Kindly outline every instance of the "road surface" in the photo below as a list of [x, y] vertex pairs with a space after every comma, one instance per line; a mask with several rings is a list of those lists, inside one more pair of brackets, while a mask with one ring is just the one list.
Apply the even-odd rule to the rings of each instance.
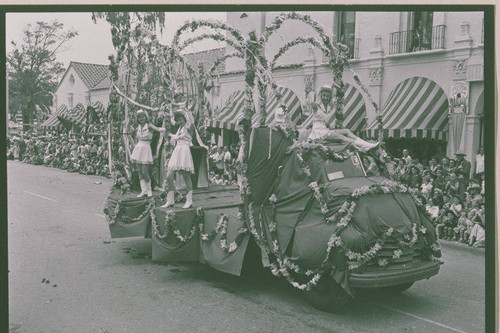
[[367, 293], [359, 296], [343, 313], [331, 314], [313, 308], [296, 290], [283, 280], [277, 279], [266, 271], [249, 272], [240, 278], [221, 273], [200, 264], [164, 264], [151, 261], [151, 240], [138, 238], [111, 240], [102, 209], [111, 181], [98, 176], [86, 176], [44, 167], [9, 161], [8, 166], [10, 332], [96, 332], [100, 333], [135, 332], [415, 332], [483, 332], [485, 320], [484, 250], [469, 248], [449, 243], [443, 244], [444, 263], [439, 274], [427, 281], [421, 281], [402, 294]]

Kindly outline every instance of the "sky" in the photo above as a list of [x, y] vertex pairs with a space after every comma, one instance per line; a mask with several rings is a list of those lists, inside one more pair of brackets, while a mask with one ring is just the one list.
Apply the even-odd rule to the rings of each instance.
[[[23, 31], [28, 24], [34, 24], [38, 21], [51, 22], [57, 19], [60, 22], [64, 24], [65, 28], [72, 28], [80, 33], [79, 35], [66, 44], [65, 50], [57, 54], [57, 60], [68, 66], [71, 61], [84, 62], [100, 64], [109, 64], [108, 55], [115, 53], [111, 40], [110, 26], [103, 20], [99, 20], [96, 25], [92, 20], [90, 12], [72, 13], [6, 13], [6, 40], [7, 54], [12, 50], [11, 41], [22, 42], [23, 35]], [[164, 31], [162, 36], [159, 36], [161, 41], [166, 44], [170, 44], [175, 32], [185, 21], [189, 21], [195, 19], [213, 19], [225, 21], [226, 17], [226, 12], [178, 12], [176, 13], [166, 13], [166, 22]], [[188, 52], [194, 52], [212, 48], [223, 47], [219, 42], [201, 42], [186, 50]]]

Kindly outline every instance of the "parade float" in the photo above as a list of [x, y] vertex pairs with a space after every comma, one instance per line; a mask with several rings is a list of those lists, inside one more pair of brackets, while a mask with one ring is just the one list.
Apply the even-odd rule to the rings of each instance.
[[[281, 93], [273, 78], [276, 61], [296, 45], [311, 44], [327, 54], [333, 75], [333, 88], [335, 92], [335, 125], [343, 127], [345, 86], [342, 77], [344, 71], [351, 70], [345, 56], [346, 46], [334, 42], [320, 25], [307, 16], [295, 13], [285, 13], [276, 17], [260, 36], [253, 31], [246, 35], [222, 22], [206, 21], [189, 21], [177, 31], [171, 48], [162, 54], [163, 68], [177, 68], [170, 73], [172, 80], [163, 82], [164, 101], [172, 100], [167, 93], [180, 85], [173, 78], [187, 77], [177, 64], [182, 63], [181, 51], [191, 44], [207, 39], [225, 42], [235, 50], [219, 59], [214, 66], [231, 57], [237, 57], [245, 60], [245, 108], [238, 120], [238, 129], [241, 146], [238, 170], [238, 187], [211, 186], [194, 189], [194, 208], [162, 208], [163, 200], [160, 190], [150, 198], [135, 198], [132, 166], [126, 162], [131, 140], [125, 133], [115, 149], [124, 156], [122, 164], [116, 163], [114, 186], [104, 205], [112, 238], [131, 237], [150, 237], [152, 244], [152, 260], [169, 262], [200, 262], [226, 273], [239, 276], [253, 243], [260, 253], [261, 264], [305, 294], [315, 307], [328, 311], [342, 310], [360, 288], [388, 288], [394, 291], [404, 291], [416, 281], [430, 278], [439, 272], [441, 254], [433, 226], [419, 198], [404, 185], [389, 180], [384, 165], [384, 153], [381, 149], [363, 153], [350, 145], [303, 141], [305, 128], [301, 128], [283, 108], [281, 114], [275, 110], [266, 110], [269, 89], [279, 101]], [[298, 38], [285, 44], [268, 64], [262, 52], [269, 37], [278, 30], [286, 20], [298, 20], [312, 27], [318, 37]], [[148, 104], [151, 112], [165, 113], [160, 101], [141, 99], [123, 84], [121, 89], [116, 85], [114, 111], [125, 113], [122, 129], [127, 129], [127, 115], [133, 106], [144, 108]], [[196, 31], [207, 27], [218, 32], [202, 34], [180, 41], [183, 33]], [[354, 80], [369, 97], [367, 90], [354, 72]], [[169, 131], [168, 117], [163, 117], [163, 126]], [[193, 91], [185, 89], [187, 96], [200, 96]], [[163, 149], [167, 159], [169, 147], [167, 143]], [[195, 109], [199, 100], [191, 97]], [[158, 179], [161, 179], [162, 167], [160, 162]], [[127, 72], [133, 62], [130, 57]], [[379, 109], [372, 99], [373, 108]]]

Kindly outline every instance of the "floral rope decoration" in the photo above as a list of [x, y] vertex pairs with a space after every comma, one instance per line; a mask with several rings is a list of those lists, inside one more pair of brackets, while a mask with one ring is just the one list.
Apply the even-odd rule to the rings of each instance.
[[141, 220], [148, 214], [152, 211], [155, 205], [155, 201], [154, 198], [149, 199], [145, 208], [140, 215], [134, 218], [129, 217], [124, 215], [120, 216], [121, 207], [122, 209], [122, 200], [118, 200], [114, 208], [112, 214], [111, 212], [108, 199], [106, 199], [104, 204], [105, 206], [103, 211], [106, 215], [106, 219], [109, 225], [115, 224], [119, 215], [124, 224], [129, 224], [134, 223]]
[[383, 139], [383, 118], [378, 105], [374, 100], [372, 96], [369, 92], [367, 88], [361, 81], [358, 74], [351, 68], [349, 68], [350, 70], [353, 74], [354, 79], [356, 83], [368, 97], [370, 102], [374, 109], [376, 114], [377, 127], [378, 131], [378, 140], [380, 143]]
[[196, 216], [191, 229], [186, 235], [182, 235], [180, 229], [174, 229], [173, 224], [176, 216], [175, 211], [171, 210], [167, 210], [165, 213], [165, 219], [164, 223], [165, 233], [162, 235], [159, 231], [158, 225], [155, 214], [152, 210], [151, 213], [152, 228], [155, 236], [162, 240], [166, 238], [169, 234], [173, 233], [178, 241], [184, 243], [188, 242], [194, 238], [198, 229], [198, 225], [202, 222], [204, 215], [203, 211], [199, 206], [196, 211]]
[[201, 239], [202, 241], [210, 243], [214, 240], [217, 235], [220, 234], [220, 246], [222, 250], [227, 253], [233, 253], [238, 249], [246, 234], [248, 234], [248, 229], [243, 227], [239, 229], [234, 241], [228, 244], [227, 238], [227, 234], [228, 222], [229, 221], [228, 217], [223, 214], [220, 214], [215, 228], [208, 233], [203, 233], [203, 223], [199, 224]]
[[190, 29], [191, 33], [198, 29], [202, 27], [206, 27], [214, 29], [220, 29], [228, 31], [237, 41], [242, 42], [244, 39], [240, 32], [238, 30], [223, 22], [218, 21], [204, 20], [197, 20], [193, 21], [187, 22], [177, 30], [175, 35], [173, 41], [172, 45], [178, 45], [180, 37], [183, 31]]
[[278, 53], [274, 55], [273, 59], [270, 64], [270, 68], [273, 70], [277, 70], [276, 61], [280, 58], [291, 48], [298, 45], [303, 44], [310, 44], [320, 49], [328, 55], [329, 55], [330, 51], [330, 50], [325, 47], [324, 46], [321, 42], [316, 39], [312, 37], [299, 37], [287, 43], [279, 49]]

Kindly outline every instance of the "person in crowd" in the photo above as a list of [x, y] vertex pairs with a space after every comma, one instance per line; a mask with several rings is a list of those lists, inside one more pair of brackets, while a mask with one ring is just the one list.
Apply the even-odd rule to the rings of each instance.
[[136, 163], [140, 181], [141, 193], [136, 197], [142, 197], [146, 196], [151, 197], [152, 195], [151, 181], [149, 173], [149, 166], [153, 164], [153, 158], [151, 148], [152, 133], [151, 130], [160, 132], [164, 132], [165, 129], [157, 127], [149, 123], [149, 117], [146, 111], [142, 110], [137, 110], [137, 132], [136, 136], [137, 142], [130, 157], [131, 161]]
[[443, 171], [447, 171], [449, 167], [449, 161], [450, 161], [447, 157], [443, 157], [441, 161], [441, 163], [440, 167]]
[[485, 239], [485, 230], [484, 225], [485, 227], [484, 221], [485, 223], [484, 205], [482, 205], [478, 211], [476, 210], [475, 216], [471, 219], [474, 224], [471, 230], [469, 238], [469, 245], [476, 247], [484, 247]]
[[484, 174], [484, 148], [482, 145], [479, 149], [478, 153], [475, 158], [475, 173], [477, 178], [479, 178], [483, 176]]
[[471, 168], [471, 163], [465, 159], [466, 153], [462, 150], [460, 150], [456, 152], [456, 173], [458, 174], [462, 174], [464, 178], [467, 182], [469, 181]]
[[402, 154], [402, 160], [404, 160], [407, 164], [412, 161], [412, 158], [409, 153], [408, 149], [403, 149]]
[[447, 181], [445, 187], [445, 191], [448, 195], [453, 196], [458, 195], [459, 183], [456, 177], [455, 173], [450, 173]]
[[433, 185], [430, 174], [425, 174], [422, 179], [421, 189], [421, 193], [427, 201], [428, 200], [429, 200], [431, 193], [433, 189]]
[[412, 165], [410, 168], [410, 172], [407, 179], [407, 183], [410, 187], [415, 188], [419, 188], [422, 182], [422, 178], [421, 178], [419, 170], [417, 166], [416, 165]]
[[328, 129], [326, 121], [334, 111], [334, 107], [332, 103], [332, 90], [330, 86], [325, 85], [321, 87], [319, 94], [321, 102], [318, 104], [314, 103], [312, 107], [313, 111], [312, 124], [312, 129], [309, 135], [308, 139], [312, 141], [320, 140], [337, 142], [339, 141], [352, 144], [362, 151], [367, 151], [379, 146], [378, 142], [373, 143], [365, 141], [358, 137], [350, 130], [345, 128], [339, 129]]
[[457, 222], [457, 226], [454, 229], [454, 240], [458, 240], [459, 242], [463, 242], [467, 231], [469, 227], [468, 219], [467, 214], [465, 210], [462, 210], [459, 217]]
[[429, 170], [432, 177], [436, 177], [437, 176], [437, 172], [440, 167], [437, 162], [436, 158], [431, 158], [429, 162]]
[[185, 209], [190, 208], [193, 203], [192, 194], [193, 196], [192, 188], [193, 189], [191, 177], [191, 174], [194, 174], [194, 166], [190, 148], [192, 144], [192, 138], [193, 132], [192, 123], [187, 123], [187, 119], [185, 113], [181, 110], [174, 112], [174, 116], [175, 124], [179, 126], [176, 134], [171, 134], [171, 140], [175, 143], [175, 147], [168, 162], [166, 178], [167, 192], [167, 202], [161, 207], [172, 207], [175, 203], [175, 197], [173, 179], [174, 174], [178, 173], [183, 177], [186, 184], [186, 188], [187, 192], [185, 205], [182, 207]]

